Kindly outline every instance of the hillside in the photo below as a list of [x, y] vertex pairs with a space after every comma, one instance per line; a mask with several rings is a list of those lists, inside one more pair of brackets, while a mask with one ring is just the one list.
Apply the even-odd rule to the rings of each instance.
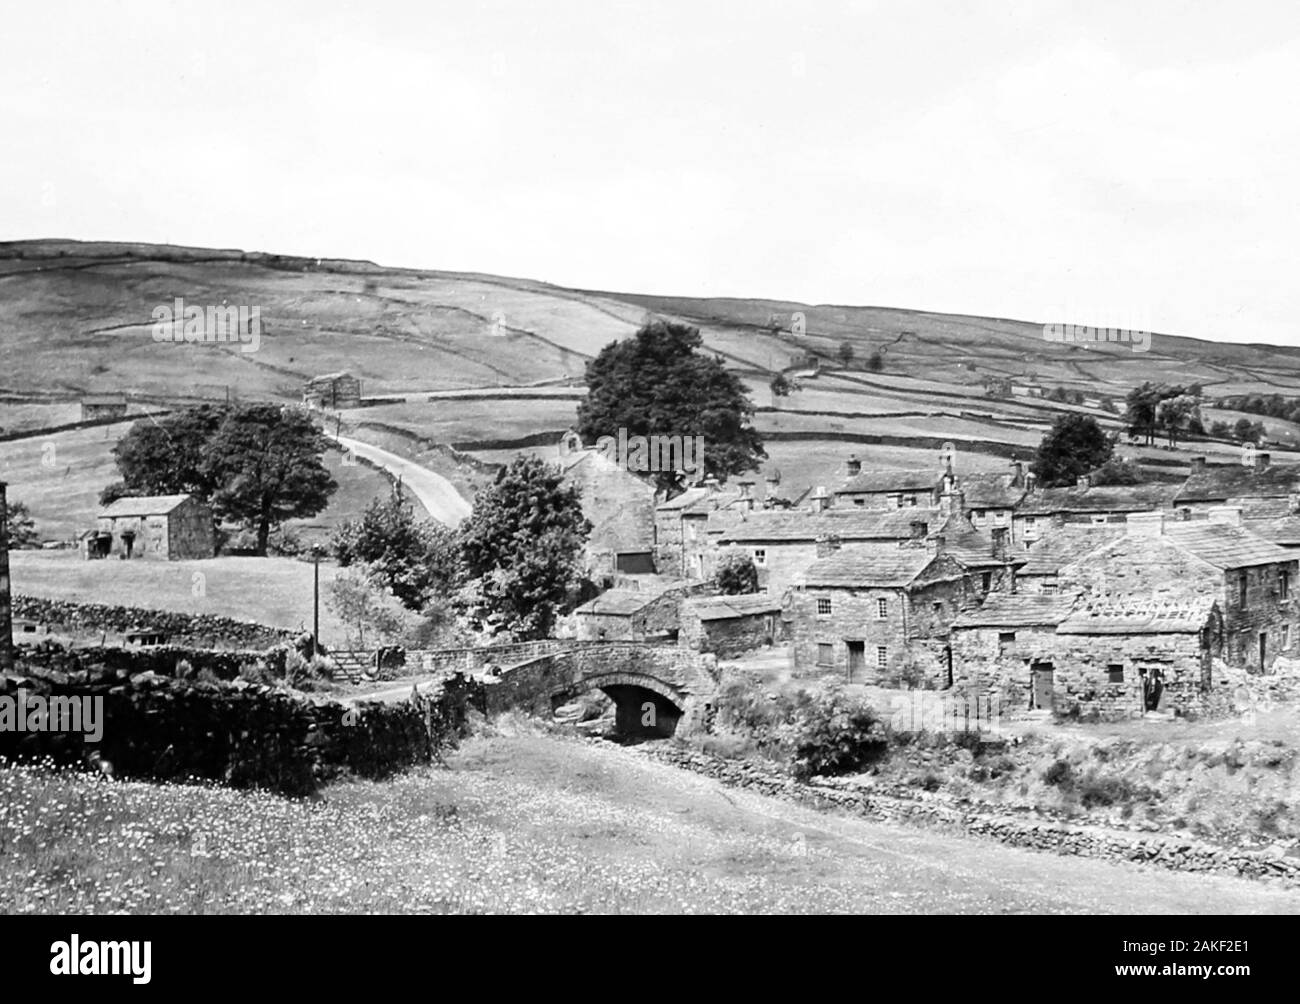
[[[789, 478], [826, 484], [851, 450], [873, 465], [932, 465], [945, 441], [956, 445], [961, 468], [996, 469], [1013, 455], [1026, 457], [1061, 411], [1084, 411], [1115, 429], [1118, 418], [1101, 407], [1146, 379], [1202, 384], [1210, 397], [1250, 391], [1300, 395], [1300, 349], [1212, 342], [1155, 333], [1146, 353], [1125, 345], [1064, 345], [1044, 340], [1042, 323], [874, 307], [811, 305], [759, 299], [696, 299], [559, 288], [537, 281], [225, 250], [62, 241], [0, 243], [0, 428], [0, 474], [15, 482], [15, 493], [55, 504], [60, 533], [83, 519], [112, 466], [106, 452], [126, 425], [51, 432], [78, 419], [77, 400], [85, 393], [127, 393], [134, 412], [220, 398], [297, 401], [307, 378], [344, 369], [360, 377], [369, 406], [342, 413], [340, 427], [363, 439], [426, 461], [471, 495], [485, 468], [519, 449], [541, 450], [572, 423], [585, 363], [608, 341], [630, 335], [648, 311], [698, 323], [706, 341], [751, 387], [771, 459]], [[175, 344], [154, 342], [152, 311], [178, 298], [191, 305], [258, 306], [263, 333], [256, 353], [236, 344]], [[1194, 452], [1232, 463], [1238, 450], [1229, 443], [1204, 443], [1173, 450], [1124, 445], [1122, 453], [1176, 473]], [[774, 400], [766, 384], [774, 370], [808, 373], [810, 355], [820, 360], [820, 372], [789, 397]], [[1084, 393], [1084, 405], [1059, 404], [1037, 396], [1058, 386]], [[1265, 421], [1272, 437], [1290, 447], [1297, 431], [1286, 423]], [[1011, 379], [1012, 397], [989, 397], [986, 380]], [[856, 359], [847, 369], [838, 361], [838, 347], [848, 341]], [[870, 373], [862, 363], [880, 350], [884, 369]]]

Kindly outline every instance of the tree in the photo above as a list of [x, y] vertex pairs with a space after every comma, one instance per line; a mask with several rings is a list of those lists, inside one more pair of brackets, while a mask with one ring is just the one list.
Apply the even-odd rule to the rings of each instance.
[[123, 479], [120, 484], [110, 485], [101, 495], [101, 503], [106, 503], [106, 496], [194, 494], [206, 500], [211, 498], [216, 486], [207, 463], [207, 448], [213, 436], [228, 414], [225, 408], [205, 405], [184, 410], [157, 420], [152, 418], [135, 422], [113, 449], [115, 460]]
[[[630, 436], [702, 436], [705, 442], [704, 459], [705, 474], [724, 480], [729, 476], [756, 469], [766, 456], [760, 436], [750, 423], [754, 407], [738, 377], [724, 368], [721, 360], [701, 353], [702, 340], [697, 327], [653, 318], [642, 326], [632, 338], [608, 344], [586, 367], [587, 396], [579, 406], [577, 430], [586, 442], [617, 435], [622, 428]], [[659, 471], [657, 481], [666, 489], [676, 484], [675, 471]]]
[[874, 372], [882, 372], [884, 364], [884, 358], [881, 350], [876, 350], [871, 353], [866, 364], [869, 371]]
[[370, 632], [372, 643], [396, 643], [412, 627], [413, 617], [394, 596], [379, 585], [373, 576], [362, 567], [350, 572], [342, 572], [326, 585], [325, 605], [352, 630], [350, 642], [358, 648], [365, 648], [366, 632]]
[[231, 410], [208, 442], [202, 475], [218, 486], [212, 500], [219, 516], [242, 523], [256, 530], [258, 555], [265, 555], [270, 531], [289, 519], [315, 516], [325, 508], [337, 486], [321, 459], [329, 443], [304, 412], [269, 404], [253, 404]]
[[1113, 456], [1103, 464], [1089, 474], [1090, 483], [1096, 486], [1119, 485], [1132, 485], [1141, 483], [1145, 480], [1144, 473], [1138, 464], [1124, 462]]
[[436, 591], [446, 586], [454, 577], [456, 560], [454, 534], [441, 524], [415, 518], [412, 508], [396, 489], [386, 498], [377, 497], [370, 502], [358, 520], [349, 520], [337, 528], [331, 540], [331, 547], [340, 566], [362, 563], [376, 582], [391, 592], [410, 610], [423, 612]]
[[1167, 431], [1169, 444], [1172, 448], [1177, 445], [1178, 434], [1185, 429], [1191, 431], [1192, 424], [1200, 425], [1199, 399], [1186, 394], [1163, 399], [1157, 407], [1156, 422]]
[[1232, 430], [1226, 421], [1220, 420], [1216, 420], [1211, 424], [1210, 431], [1210, 435], [1215, 438], [1229, 438], [1232, 434]]
[[1148, 445], [1153, 443], [1157, 423], [1156, 414], [1157, 407], [1162, 399], [1161, 387], [1145, 381], [1141, 386], [1130, 391], [1126, 398], [1125, 420], [1132, 435], [1145, 435]]
[[18, 501], [11, 501], [7, 507], [7, 530], [4, 546], [12, 550], [34, 547], [38, 542], [34, 521], [26, 504]]
[[581, 580], [580, 553], [592, 526], [583, 515], [579, 490], [575, 485], [564, 485], [561, 472], [533, 457], [519, 456], [498, 474], [497, 481], [478, 493], [471, 513], [459, 529], [462, 574], [466, 583], [459, 595], [459, 604], [476, 628], [508, 632], [522, 640], [548, 637], [569, 590]]
[[716, 577], [720, 591], [725, 595], [733, 595], [754, 593], [758, 591], [758, 571], [752, 559], [748, 554], [736, 549], [731, 549], [724, 553], [719, 561]]
[[788, 396], [793, 388], [791, 382], [783, 373], [777, 372], [771, 378], [769, 382], [769, 387], [774, 397], [781, 397]]
[[1031, 467], [1041, 486], [1048, 487], [1074, 484], [1078, 477], [1098, 468], [1109, 460], [1113, 450], [1113, 443], [1092, 417], [1072, 413], [1058, 416], [1049, 432], [1042, 439]]
[[838, 347], [837, 351], [837, 355], [842, 365], [846, 368], [850, 366], [854, 358], [854, 349], [851, 343], [847, 341], [842, 341]]

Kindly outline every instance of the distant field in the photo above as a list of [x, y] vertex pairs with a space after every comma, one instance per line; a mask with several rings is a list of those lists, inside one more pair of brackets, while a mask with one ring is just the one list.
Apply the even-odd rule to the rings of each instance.
[[[14, 592], [49, 598], [225, 616], [292, 630], [311, 630], [313, 566], [309, 562], [283, 558], [223, 557], [200, 561], [110, 560], [84, 561], [77, 552], [12, 551], [11, 573]], [[343, 643], [345, 631], [321, 601], [321, 633], [326, 644]], [[338, 572], [333, 564], [321, 563], [322, 591]]]

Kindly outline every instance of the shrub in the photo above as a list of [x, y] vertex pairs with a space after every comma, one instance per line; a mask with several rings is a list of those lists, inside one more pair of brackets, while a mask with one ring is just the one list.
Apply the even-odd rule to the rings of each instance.
[[811, 698], [797, 708], [792, 725], [793, 768], [796, 778], [805, 779], [812, 776], [842, 773], [863, 767], [882, 758], [888, 750], [888, 731], [873, 709], [848, 697], [840, 686], [836, 685], [822, 694]]
[[1049, 785], [1065, 788], [1071, 787], [1073, 783], [1073, 770], [1070, 763], [1063, 759], [1057, 759], [1045, 770], [1042, 776], [1045, 783]]

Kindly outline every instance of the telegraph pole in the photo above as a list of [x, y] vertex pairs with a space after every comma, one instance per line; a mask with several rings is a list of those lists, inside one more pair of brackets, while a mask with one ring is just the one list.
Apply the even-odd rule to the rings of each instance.
[[313, 612], [313, 625], [312, 646], [313, 660], [319, 656], [319, 566], [321, 549], [319, 545], [313, 545], [312, 550], [314, 565]]

